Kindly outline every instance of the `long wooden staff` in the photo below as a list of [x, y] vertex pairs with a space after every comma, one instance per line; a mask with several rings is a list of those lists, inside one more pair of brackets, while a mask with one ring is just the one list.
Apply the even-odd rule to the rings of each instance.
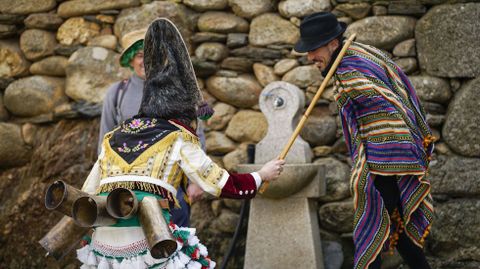
[[[281, 160], [285, 159], [287, 154], [305, 124], [308, 117], [312, 111], [314, 107], [327, 85], [334, 73], [343, 56], [353, 40], [354, 40], [357, 34], [352, 34], [348, 39], [344, 45], [342, 49], [338, 55], [329, 71], [323, 81], [312, 100], [309, 106], [305, 112], [292, 135], [289, 140], [286, 146], [285, 146], [278, 159]], [[268, 188], [269, 182], [265, 182], [260, 188], [259, 192], [262, 193]]]

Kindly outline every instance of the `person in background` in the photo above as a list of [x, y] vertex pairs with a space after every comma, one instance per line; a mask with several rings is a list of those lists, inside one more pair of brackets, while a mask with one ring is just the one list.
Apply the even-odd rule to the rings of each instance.
[[[122, 38], [121, 43], [123, 50], [119, 59], [120, 65], [125, 68], [129, 68], [133, 74], [127, 79], [117, 82], [110, 86], [104, 99], [101, 117], [100, 126], [98, 148], [99, 155], [104, 135], [120, 125], [125, 120], [130, 118], [138, 113], [143, 95], [143, 91], [145, 78], [144, 55], [144, 41], [146, 29], [140, 29], [125, 34]], [[181, 226], [189, 226], [190, 222], [190, 205], [186, 200], [184, 189], [186, 187], [187, 198], [190, 203], [200, 199], [204, 192], [195, 183], [191, 183], [186, 186], [182, 186], [178, 189], [177, 198], [181, 206], [172, 210], [172, 214], [173, 220]], [[205, 137], [202, 124], [198, 124], [197, 131], [202, 147], [205, 151]]]
[[[402, 70], [380, 50], [369, 45], [353, 42], [346, 51], [334, 73], [335, 89], [335, 98], [338, 106], [345, 138], [353, 163], [350, 185], [354, 203], [354, 227], [353, 238], [355, 247], [354, 262], [354, 269], [380, 268], [382, 249], [392, 251], [396, 248], [402, 257], [411, 268], [420, 269], [430, 268], [423, 252], [424, 241], [430, 230], [433, 215], [432, 198], [430, 192], [430, 183], [426, 176], [431, 154], [433, 150], [433, 138], [426, 122], [425, 113], [409, 80]], [[322, 71], [323, 76], [327, 75], [342, 48], [343, 34], [346, 29], [346, 24], [339, 22], [333, 14], [326, 12], [318, 12], [305, 17], [300, 26], [301, 38], [295, 46], [296, 52], [307, 53], [308, 58]]]

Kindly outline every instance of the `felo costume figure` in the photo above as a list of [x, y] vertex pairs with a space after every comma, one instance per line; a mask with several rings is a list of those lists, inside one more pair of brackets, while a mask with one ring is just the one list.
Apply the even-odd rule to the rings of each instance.
[[[194, 72], [186, 48], [176, 27], [168, 19], [158, 19], [149, 26], [145, 40], [145, 62], [146, 78], [144, 92], [139, 114], [123, 122], [121, 126], [106, 135], [103, 141], [100, 155], [82, 189], [90, 194], [105, 195], [116, 188], [123, 187], [134, 191], [140, 201], [146, 197], [167, 198], [171, 208], [178, 204], [175, 194], [178, 186], [190, 180], [212, 195], [237, 199], [246, 199], [253, 198], [262, 182], [276, 179], [280, 174], [284, 161], [275, 160], [268, 163], [259, 171], [251, 174], [230, 174], [212, 161], [201, 148], [194, 130], [190, 127], [190, 123], [196, 120], [197, 106], [200, 96]], [[78, 257], [83, 264], [81, 268], [212, 268], [216, 265], [208, 256], [207, 250], [196, 237], [194, 228], [179, 227], [169, 220], [170, 216], [167, 209], [163, 214], [177, 243], [177, 250], [166, 259], [154, 259], [150, 253], [144, 232], [140, 226], [137, 216], [127, 220], [119, 220], [115, 225], [95, 228], [91, 243], [77, 251]]]
[[[147, 28], [136, 30], [128, 33], [123, 36], [121, 42], [123, 49], [119, 59], [120, 66], [131, 69], [133, 74], [127, 79], [115, 83], [108, 89], [105, 97], [103, 103], [100, 125], [98, 151], [99, 155], [102, 146], [104, 135], [112, 130], [125, 120], [130, 118], [138, 113], [142, 99], [145, 78], [144, 59], [144, 41], [145, 35]], [[180, 226], [190, 226], [190, 205], [185, 201], [189, 198], [185, 196], [183, 186], [177, 190], [177, 198], [181, 206], [180, 208], [176, 208], [171, 211], [174, 223]], [[203, 124], [199, 123], [196, 133], [199, 137], [203, 149], [205, 149], [205, 137], [203, 129]], [[196, 186], [189, 185], [187, 188], [195, 190]]]
[[[354, 268], [380, 268], [381, 260], [381, 249], [393, 251], [396, 246], [401, 255], [412, 269], [430, 268], [422, 250], [424, 239], [428, 235], [433, 216], [432, 198], [430, 194], [430, 183], [426, 176], [431, 154], [433, 150], [433, 138], [426, 122], [425, 113], [408, 78], [397, 65], [380, 50], [368, 45], [353, 42], [347, 50], [334, 73], [335, 89], [335, 98], [339, 109], [344, 135], [353, 163], [350, 186], [354, 202], [354, 229], [353, 236], [355, 248]], [[322, 72], [325, 77], [342, 47], [343, 35], [347, 25], [338, 21], [332, 13], [320, 12], [305, 17], [300, 26], [301, 37], [294, 49], [299, 52], [307, 52], [309, 60], [313, 61]]]

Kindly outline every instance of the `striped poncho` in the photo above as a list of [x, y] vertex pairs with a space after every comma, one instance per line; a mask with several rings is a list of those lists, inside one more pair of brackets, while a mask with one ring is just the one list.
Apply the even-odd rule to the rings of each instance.
[[412, 86], [407, 77], [394, 62], [377, 49], [363, 44], [353, 43], [346, 52], [338, 67], [334, 76], [336, 85], [335, 96], [339, 108], [344, 134], [353, 162], [350, 186], [354, 202], [354, 231], [353, 236], [355, 247], [354, 268], [368, 268], [382, 249], [390, 246], [389, 237], [397, 227], [391, 221], [381, 196], [374, 186], [374, 175], [397, 175], [400, 192], [400, 200], [406, 234], [417, 246], [422, 246], [430, 228], [433, 211], [429, 182], [425, 177], [433, 148], [431, 132], [426, 122], [425, 115]]

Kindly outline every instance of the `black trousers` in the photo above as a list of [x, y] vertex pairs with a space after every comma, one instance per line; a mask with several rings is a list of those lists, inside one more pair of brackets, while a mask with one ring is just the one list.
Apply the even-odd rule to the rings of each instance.
[[[423, 250], [412, 242], [404, 232], [399, 234], [398, 242], [396, 247], [400, 255], [410, 268], [415, 269], [431, 269], [424, 254]], [[387, 211], [391, 215], [397, 207], [399, 212], [402, 212], [400, 205], [400, 193], [396, 179], [396, 176], [384, 176], [376, 175], [375, 177], [374, 184], [376, 188], [380, 193], [384, 201]], [[370, 263], [369, 269], [380, 269], [381, 265], [381, 256], [380, 253], [371, 265]]]

